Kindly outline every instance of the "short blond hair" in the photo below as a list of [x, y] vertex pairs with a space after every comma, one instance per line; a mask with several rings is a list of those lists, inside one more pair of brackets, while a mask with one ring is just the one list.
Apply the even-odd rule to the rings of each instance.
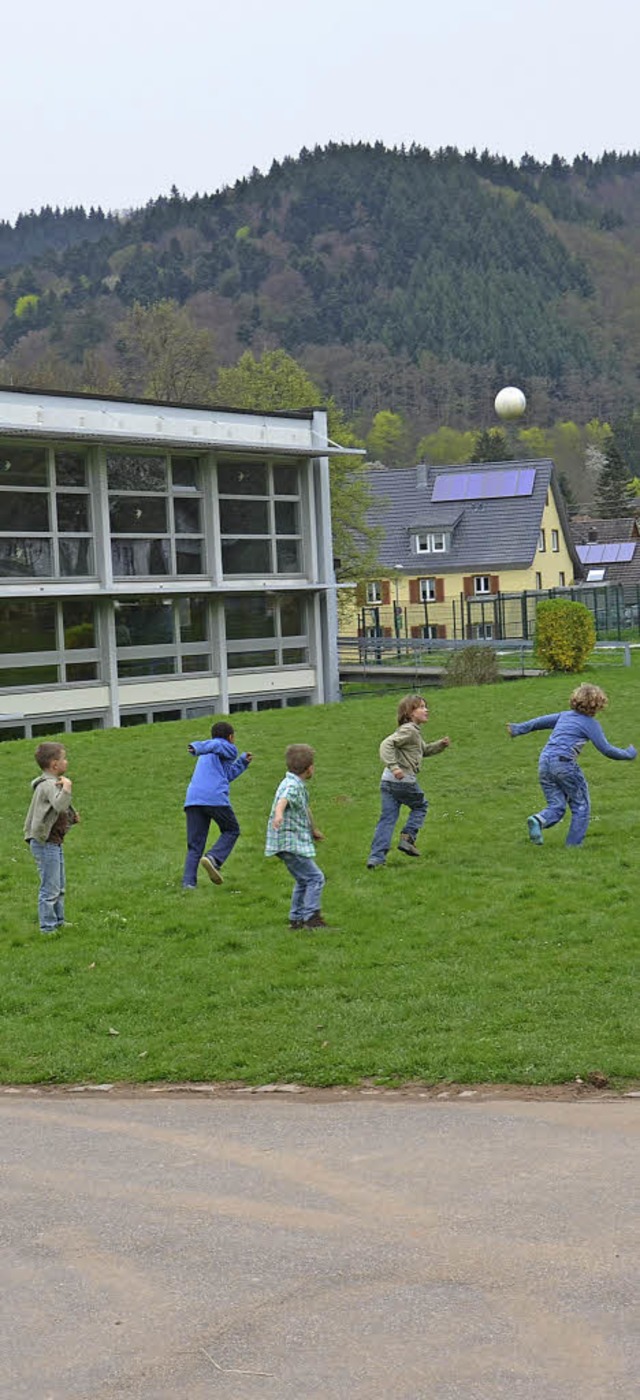
[[299, 776], [308, 770], [314, 761], [315, 755], [314, 750], [311, 746], [304, 744], [292, 744], [287, 747], [285, 757], [287, 770]]
[[598, 712], [606, 707], [608, 703], [608, 698], [605, 692], [598, 686], [584, 682], [572, 692], [570, 699], [570, 707], [579, 713], [592, 717]]

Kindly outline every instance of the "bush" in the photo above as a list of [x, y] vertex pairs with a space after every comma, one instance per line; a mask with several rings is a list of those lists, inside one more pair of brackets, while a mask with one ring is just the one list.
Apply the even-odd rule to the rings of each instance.
[[560, 599], [551, 599], [539, 603], [536, 612], [535, 650], [538, 657], [546, 669], [553, 671], [574, 672], [581, 671], [595, 644], [596, 634], [593, 617], [589, 609], [581, 603]]
[[459, 686], [497, 683], [501, 678], [497, 654], [492, 647], [470, 646], [454, 652], [448, 664], [443, 684], [450, 686]]

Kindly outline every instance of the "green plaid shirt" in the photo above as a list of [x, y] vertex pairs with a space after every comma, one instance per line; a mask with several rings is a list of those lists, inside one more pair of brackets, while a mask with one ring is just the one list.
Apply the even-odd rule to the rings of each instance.
[[[269, 856], [284, 851], [304, 856], [315, 857], [315, 852], [309, 810], [309, 801], [306, 784], [298, 775], [288, 772], [278, 787], [273, 802], [268, 823], [265, 850], [265, 855]], [[272, 826], [276, 805], [281, 798], [286, 798], [287, 802], [281, 826], [277, 830]]]

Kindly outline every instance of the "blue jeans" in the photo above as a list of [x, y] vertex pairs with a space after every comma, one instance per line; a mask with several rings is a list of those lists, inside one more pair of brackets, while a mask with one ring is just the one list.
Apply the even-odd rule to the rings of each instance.
[[320, 911], [321, 896], [325, 881], [325, 876], [312, 858], [286, 851], [276, 853], [278, 858], [282, 860], [295, 882], [292, 897], [289, 916], [291, 922], [306, 921], [314, 914]]
[[40, 875], [40, 886], [38, 898], [38, 912], [41, 932], [48, 934], [64, 924], [65, 867], [62, 845], [49, 842], [43, 843], [31, 838], [29, 844]]
[[239, 824], [231, 805], [224, 806], [189, 806], [185, 808], [187, 831], [187, 849], [182, 882], [183, 886], [196, 886], [197, 880], [198, 864], [204, 852], [211, 822], [215, 822], [219, 829], [220, 836], [206, 855], [219, 867], [224, 863], [230, 854], [240, 834]]
[[557, 824], [564, 816], [568, 805], [571, 812], [571, 822], [566, 841], [566, 846], [577, 846], [582, 844], [588, 827], [590, 814], [590, 799], [587, 781], [578, 763], [574, 760], [568, 760], [542, 755], [539, 766], [539, 781], [548, 806], [544, 810], [536, 814], [543, 828]]
[[381, 784], [381, 814], [374, 833], [369, 858], [369, 863], [382, 864], [390, 848], [393, 834], [402, 806], [407, 806], [410, 810], [401, 834], [415, 838], [425, 821], [428, 809], [428, 802], [424, 793], [417, 783], [384, 780]]

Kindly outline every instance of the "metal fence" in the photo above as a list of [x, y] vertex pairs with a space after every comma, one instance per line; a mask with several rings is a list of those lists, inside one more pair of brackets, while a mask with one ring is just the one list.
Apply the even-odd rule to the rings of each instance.
[[559, 598], [582, 603], [592, 611], [598, 641], [640, 639], [640, 585], [604, 584], [543, 591], [530, 590], [519, 593], [499, 592], [491, 595], [461, 596], [445, 601], [364, 606], [358, 613], [358, 636], [366, 638], [437, 641], [531, 641], [534, 636], [537, 604], [542, 600]]

